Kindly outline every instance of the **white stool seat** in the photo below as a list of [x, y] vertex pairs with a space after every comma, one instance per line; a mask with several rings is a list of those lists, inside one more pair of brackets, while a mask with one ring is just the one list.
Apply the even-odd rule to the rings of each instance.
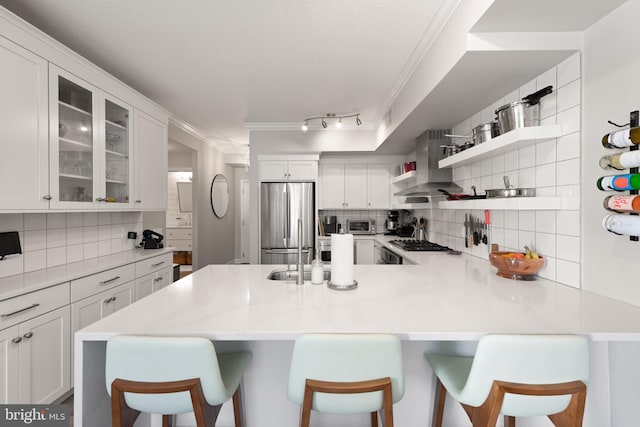
[[[547, 416], [564, 411], [574, 399], [574, 392], [556, 392], [563, 388], [557, 385], [564, 384], [566, 389], [579, 388], [578, 383], [586, 386], [589, 374], [589, 357], [588, 342], [586, 338], [574, 335], [487, 335], [480, 340], [474, 357], [467, 357], [431, 353], [425, 355], [435, 374], [439, 384], [455, 399], [464, 405], [470, 417], [474, 411], [470, 408], [479, 408], [487, 402], [497, 383], [501, 383], [498, 388], [516, 388], [523, 393], [506, 392], [498, 407], [500, 413], [509, 417]], [[438, 413], [438, 401], [434, 413], [434, 426], [440, 425], [442, 415]], [[442, 398], [440, 412], [444, 406], [444, 395]], [[440, 422], [435, 422], [438, 414]]]
[[[143, 384], [164, 384], [198, 378], [204, 399], [209, 406], [216, 407], [234, 397], [234, 401], [244, 373], [251, 360], [251, 354], [247, 352], [216, 354], [214, 344], [208, 339], [196, 337], [172, 337], [126, 336], [111, 337], [107, 342], [105, 375], [107, 391], [111, 397], [112, 391], [112, 383], [117, 379]], [[142, 412], [164, 414], [176, 414], [194, 411], [193, 397], [186, 391], [169, 393], [165, 392], [134, 393], [125, 391], [123, 396], [129, 409]]]
[[[298, 338], [294, 347], [289, 377], [288, 396], [292, 402], [303, 406], [303, 421], [306, 407], [321, 412], [341, 414], [371, 413], [377, 424], [376, 412], [382, 408], [386, 397], [387, 407], [384, 411], [391, 411], [390, 406], [401, 399], [404, 393], [404, 378], [402, 360], [401, 344], [398, 338], [392, 335], [378, 334], [307, 334]], [[371, 389], [380, 390], [386, 380], [390, 395], [386, 395], [383, 391], [363, 391]], [[392, 425], [392, 412], [388, 412], [391, 416], [391, 420], [385, 420], [385, 425]], [[371, 380], [380, 380], [375, 386]]]

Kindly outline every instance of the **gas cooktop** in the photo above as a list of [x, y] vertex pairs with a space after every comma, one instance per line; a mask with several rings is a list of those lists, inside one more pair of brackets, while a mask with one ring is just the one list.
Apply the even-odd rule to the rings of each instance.
[[393, 240], [389, 242], [396, 246], [405, 251], [449, 251], [452, 250], [448, 247], [437, 244], [429, 241], [407, 240]]

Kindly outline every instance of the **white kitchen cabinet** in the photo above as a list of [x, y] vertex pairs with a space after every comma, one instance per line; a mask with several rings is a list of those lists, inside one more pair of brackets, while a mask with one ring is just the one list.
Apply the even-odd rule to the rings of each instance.
[[21, 338], [19, 327], [17, 325], [10, 328], [0, 331], [0, 404], [7, 404], [19, 402], [19, 374], [18, 370], [19, 362], [19, 341]]
[[345, 195], [345, 180], [344, 165], [328, 164], [321, 166], [320, 209], [344, 209]]
[[320, 209], [389, 209], [389, 180], [388, 165], [351, 164], [347, 165], [337, 164], [323, 164], [321, 170]]
[[125, 209], [132, 206], [132, 184], [133, 165], [130, 160], [133, 153], [132, 146], [131, 107], [88, 83], [51, 64], [49, 69], [50, 131], [50, 165], [51, 209]]
[[48, 90], [48, 74], [47, 61], [0, 36], [0, 62], [2, 70], [2, 79], [0, 79], [0, 91], [2, 98], [0, 105], [0, 127], [2, 131], [0, 143], [0, 210], [18, 210], [49, 209], [49, 185]]
[[134, 155], [135, 185], [134, 208], [138, 210], [167, 210], [167, 181], [168, 153], [167, 149], [168, 141], [168, 129], [166, 124], [161, 122], [141, 111], [135, 109], [134, 114]]
[[120, 309], [125, 307], [135, 301], [135, 289], [134, 282], [131, 281], [75, 302], [71, 304], [72, 318], [72, 331], [73, 333], [111, 314]]
[[192, 251], [192, 228], [172, 228], [168, 227], [166, 230], [166, 246], [174, 247], [176, 251]]
[[24, 322], [19, 325], [19, 336], [22, 340], [18, 343], [19, 353], [19, 403], [45, 404], [52, 402], [68, 391], [71, 386], [70, 327], [70, 314], [69, 305]]
[[372, 239], [354, 239], [355, 251], [355, 264], [363, 264], [370, 265], [376, 263], [375, 255], [374, 240]]
[[172, 282], [173, 272], [171, 268], [167, 268], [154, 273], [149, 274], [140, 278], [136, 279], [135, 290], [136, 288], [136, 298], [140, 299], [167, 286]]
[[318, 173], [317, 165], [317, 161], [309, 160], [264, 160], [260, 162], [260, 181], [316, 181]]
[[390, 209], [390, 182], [389, 165], [367, 165], [367, 187], [368, 209]]

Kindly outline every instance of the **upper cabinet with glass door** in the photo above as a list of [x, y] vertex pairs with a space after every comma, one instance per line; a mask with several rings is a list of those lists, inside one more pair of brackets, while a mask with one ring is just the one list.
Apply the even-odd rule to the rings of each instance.
[[52, 208], [69, 209], [109, 209], [129, 207], [131, 202], [131, 146], [130, 107], [113, 99], [98, 89], [51, 64], [50, 69], [50, 111], [51, 125], [50, 160]]

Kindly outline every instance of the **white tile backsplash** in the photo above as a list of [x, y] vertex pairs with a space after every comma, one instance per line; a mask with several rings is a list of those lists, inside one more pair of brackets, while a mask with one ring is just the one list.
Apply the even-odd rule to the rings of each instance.
[[126, 231], [142, 232], [142, 212], [130, 212], [100, 213], [101, 221], [110, 223], [99, 226], [102, 232], [99, 237], [98, 213], [46, 213], [0, 214], [0, 231], [19, 231], [23, 255], [9, 256], [0, 263], [0, 278], [94, 258], [100, 256], [134, 249], [137, 242], [126, 238]]
[[[491, 211], [493, 243], [498, 243], [502, 249], [523, 251], [524, 244], [530, 246], [547, 258], [547, 265], [539, 276], [576, 287], [580, 286], [580, 240], [581, 142], [581, 64], [580, 53], [576, 53], [566, 60], [516, 89], [454, 127], [456, 133], [469, 133], [477, 120], [485, 117], [487, 112], [549, 85], [553, 86], [555, 92], [541, 99], [541, 125], [561, 125], [561, 136], [524, 146], [458, 167], [453, 167], [454, 180], [468, 192], [472, 183], [482, 189], [491, 188], [503, 188], [503, 175], [509, 176], [511, 185], [515, 187], [535, 187], [537, 196], [561, 197], [562, 204], [560, 210], [526, 211]], [[440, 218], [437, 226], [431, 228], [444, 245], [450, 242], [463, 244], [458, 248], [472, 255], [486, 258], [486, 251], [481, 251], [476, 248], [464, 248], [462, 220], [452, 217], [432, 206], [431, 218]], [[471, 211], [456, 211], [459, 215], [469, 213], [483, 219], [483, 210]]]

